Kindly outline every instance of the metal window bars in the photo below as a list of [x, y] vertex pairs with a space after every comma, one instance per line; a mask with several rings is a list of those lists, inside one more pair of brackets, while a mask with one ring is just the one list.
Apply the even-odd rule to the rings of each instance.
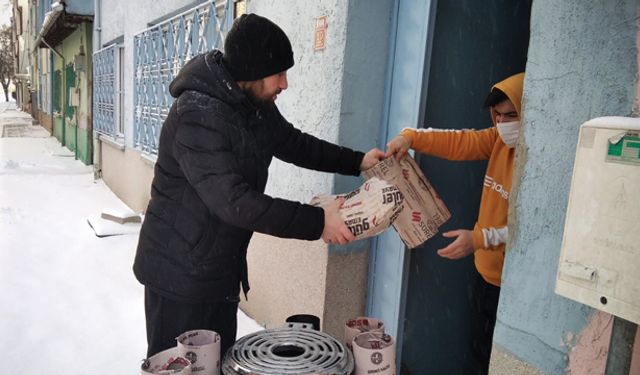
[[116, 108], [118, 101], [117, 79], [118, 67], [118, 45], [114, 44], [95, 52], [93, 56], [93, 131], [97, 133], [113, 137], [115, 139], [118, 135], [118, 114]]
[[234, 10], [234, 0], [218, 1], [210, 0], [194, 8], [142, 31], [134, 36], [134, 146], [147, 154], [157, 154], [158, 144], [161, 127], [168, 114], [170, 107], [174, 100], [169, 93], [169, 85], [186, 62], [196, 55], [221, 47], [224, 39], [233, 22]]

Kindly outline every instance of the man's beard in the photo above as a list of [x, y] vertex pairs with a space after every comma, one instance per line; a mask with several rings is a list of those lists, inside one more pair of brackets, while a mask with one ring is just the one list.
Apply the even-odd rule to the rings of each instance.
[[[265, 110], [271, 108], [275, 105], [274, 100], [270, 99], [263, 99], [259, 98], [255, 95], [253, 91], [247, 88], [243, 90], [245, 94], [251, 103], [259, 109]], [[280, 89], [276, 94], [276, 95], [280, 93], [281, 91]]]

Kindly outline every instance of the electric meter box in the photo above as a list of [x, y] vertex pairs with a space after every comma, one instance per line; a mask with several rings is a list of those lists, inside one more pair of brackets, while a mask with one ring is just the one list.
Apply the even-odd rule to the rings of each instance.
[[563, 296], [625, 319], [640, 324], [640, 118], [602, 117], [585, 122], [581, 127], [576, 154], [556, 283], [556, 293]]

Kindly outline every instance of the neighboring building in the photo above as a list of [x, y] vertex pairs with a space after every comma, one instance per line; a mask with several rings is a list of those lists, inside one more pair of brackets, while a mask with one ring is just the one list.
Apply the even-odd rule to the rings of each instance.
[[29, 53], [31, 57], [30, 82], [32, 116], [50, 133], [53, 134], [52, 78], [52, 65], [53, 53], [50, 49], [40, 48], [36, 45], [36, 41], [44, 23], [45, 18], [45, 14], [51, 10], [51, 2], [44, 0], [36, 0], [36, 2], [32, 2], [29, 8], [29, 31], [33, 44]]
[[32, 8], [30, 0], [12, 0], [13, 10], [12, 26], [13, 28], [15, 61], [14, 70], [15, 74], [16, 100], [18, 107], [27, 112], [31, 113], [31, 80], [30, 71], [32, 63], [32, 58], [31, 51], [34, 40], [34, 33], [31, 24], [31, 20], [30, 13]]
[[[131, 208], [142, 212], [147, 206], [160, 128], [172, 101], [166, 88], [179, 69], [194, 54], [220, 47], [233, 17], [245, 10], [266, 16], [280, 25], [292, 40], [296, 65], [289, 71], [289, 88], [277, 101], [283, 115], [297, 127], [324, 139], [362, 150], [383, 145], [404, 127], [477, 128], [491, 126], [482, 102], [492, 83], [525, 69], [524, 133], [518, 161], [519, 190], [511, 208], [519, 220], [511, 222], [513, 237], [508, 251], [495, 340], [498, 345], [492, 363], [495, 373], [523, 372], [561, 374], [575, 367], [575, 353], [606, 352], [608, 343], [589, 346], [570, 339], [594, 329], [601, 314], [557, 296], [553, 292], [574, 148], [580, 122], [602, 114], [629, 115], [640, 98], [637, 88], [637, 28], [638, 0], [623, 0], [610, 7], [605, 2], [587, 5], [578, 0], [497, 1], [363, 0], [320, 0], [316, 2], [252, 0], [240, 2], [212, 1], [95, 0], [93, 115], [95, 172]], [[455, 262], [438, 257], [435, 251], [450, 241], [438, 236], [417, 249], [407, 251], [394, 231], [388, 231], [371, 241], [362, 241], [343, 247], [255, 235], [249, 249], [249, 276], [252, 289], [242, 308], [266, 327], [280, 326], [289, 314], [309, 313], [321, 316], [324, 330], [341, 338], [345, 319], [364, 314], [382, 318], [389, 333], [397, 338], [400, 362], [408, 373], [474, 373], [467, 346], [469, 335], [469, 285], [475, 271], [471, 257]], [[484, 171], [483, 162], [459, 163], [421, 157], [419, 163], [454, 215], [442, 230], [472, 227], [476, 217]], [[360, 179], [305, 171], [274, 160], [267, 194], [307, 202], [316, 194], [348, 191], [361, 183]], [[582, 357], [581, 365], [600, 368], [604, 356]]]
[[78, 0], [57, 1], [52, 3], [38, 0], [35, 6], [35, 12], [37, 36], [34, 47], [34, 54], [37, 60], [35, 64], [36, 68], [38, 100], [38, 116], [42, 124], [65, 146], [75, 153], [76, 158], [87, 164], [92, 164], [93, 152], [92, 137], [92, 61], [89, 55], [93, 49], [92, 43], [93, 21], [93, 2]]
[[[503, 285], [494, 342], [508, 353], [506, 357], [494, 349], [494, 361], [510, 359], [515, 361], [501, 371], [494, 365], [495, 374], [513, 374], [513, 366], [525, 362], [538, 370], [521, 374], [604, 374], [612, 325], [612, 316], [554, 294], [575, 153], [580, 125], [590, 119], [603, 116], [640, 116], [640, 34], [638, 20], [640, 1], [634, 0], [584, 2], [580, 0], [534, 0], [531, 15], [531, 36], [526, 67], [525, 90], [523, 99], [524, 129], [514, 176], [514, 198], [511, 202], [510, 240], [503, 277]], [[630, 374], [640, 374], [640, 341], [637, 330]], [[629, 293], [635, 296], [635, 313], [640, 302], [640, 288]], [[638, 258], [638, 244], [631, 258]], [[616, 341], [617, 349], [622, 349], [621, 342]], [[638, 279], [637, 274], [625, 276]]]

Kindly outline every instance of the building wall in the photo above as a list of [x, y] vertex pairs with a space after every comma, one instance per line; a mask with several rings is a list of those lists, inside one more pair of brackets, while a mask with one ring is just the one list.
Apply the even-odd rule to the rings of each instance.
[[[92, 49], [92, 23], [83, 23], [59, 45], [54, 47], [64, 58], [64, 60], [56, 55], [55, 62], [55, 76], [60, 78], [54, 80], [53, 92], [56, 97], [58, 113], [54, 115], [54, 133], [62, 143], [76, 154], [77, 158], [86, 164], [92, 164], [91, 96], [92, 88], [91, 78], [92, 74], [91, 62], [89, 53]], [[74, 65], [74, 56], [84, 54], [84, 68], [79, 68]], [[72, 100], [74, 96], [78, 98], [77, 102]]]
[[142, 156], [140, 152], [133, 147], [134, 130], [133, 121], [134, 95], [133, 64], [134, 58], [133, 41], [134, 35], [149, 27], [149, 23], [190, 4], [194, 4], [194, 0], [179, 0], [168, 2], [160, 2], [152, 0], [122, 1], [112, 1], [100, 0], [96, 6], [96, 10], [100, 17], [101, 30], [95, 50], [103, 48], [105, 44], [120, 37], [124, 37], [124, 139], [121, 146], [107, 145], [96, 139], [96, 150], [102, 150], [96, 154], [96, 161], [105, 181], [118, 197], [124, 201], [128, 206], [137, 211], [145, 211], [150, 196], [150, 188], [153, 171], [153, 163]]
[[[288, 71], [289, 87], [278, 99], [278, 106], [285, 117], [297, 127], [320, 138], [364, 151], [378, 145], [381, 122], [392, 0], [379, 2], [327, 0], [305, 3], [293, 1], [251, 0], [247, 5], [247, 11], [265, 16], [280, 25], [290, 38], [294, 52], [295, 66]], [[347, 247], [327, 247], [322, 241], [306, 242], [285, 240], [256, 235], [250, 245], [248, 256], [250, 282], [253, 288], [248, 300], [242, 303], [242, 308], [267, 326], [281, 326], [286, 317], [295, 313], [311, 313], [321, 317], [323, 330], [338, 337], [342, 337], [344, 320], [364, 314], [367, 283], [369, 241], [359, 241]], [[268, 194], [307, 203], [316, 194], [347, 192], [362, 183], [362, 178], [338, 176], [305, 170], [274, 160], [267, 189]], [[321, 16], [327, 16], [326, 45], [322, 50], [313, 50], [316, 19]]]
[[47, 113], [43, 111], [38, 110], [36, 119], [41, 126], [46, 129], [49, 133], [53, 135], [53, 129], [52, 116]]
[[36, 0], [36, 8], [37, 10], [35, 28], [36, 28], [36, 32], [39, 32], [42, 28], [44, 21], [46, 12], [50, 11], [51, 9], [51, 1], [45, 0]]
[[[50, 86], [51, 110], [53, 129], [52, 135], [56, 137], [60, 141], [62, 145], [66, 145], [66, 127], [63, 123], [64, 116], [62, 114], [64, 96], [62, 94], [64, 91], [64, 87], [62, 84], [64, 77], [63, 72], [65, 64], [58, 54], [52, 54], [52, 60], [50, 74], [46, 79], [49, 79], [51, 83]], [[64, 54], [57, 45], [59, 53]], [[43, 78], [43, 86], [45, 80]]]
[[[52, 107], [52, 77], [54, 68], [53, 53], [49, 48], [37, 48], [33, 56], [30, 75], [31, 79], [32, 99], [35, 99], [33, 106], [37, 114], [36, 119], [50, 134], [55, 135], [54, 121]], [[42, 28], [45, 12], [49, 11], [51, 3], [43, 0], [36, 0], [36, 2], [31, 4], [29, 27], [30, 32], [33, 33], [34, 39], [39, 34]]]
[[[146, 208], [149, 197], [151, 183], [153, 176], [153, 161], [141, 156], [138, 151], [130, 148], [125, 148], [113, 142], [103, 141], [100, 144], [103, 160], [108, 162], [103, 163], [102, 176], [103, 180], [118, 197], [128, 204], [130, 208], [136, 212], [143, 212]], [[126, 183], [128, 181], [135, 181], [131, 186]], [[145, 186], [145, 189], [131, 187]]]
[[85, 0], [65, 0], [65, 11], [72, 14], [83, 15], [94, 15], [94, 2]]
[[[17, 96], [16, 101], [18, 106], [27, 112], [31, 113], [29, 85], [28, 70], [31, 63], [31, 53], [33, 38], [33, 33], [31, 32], [30, 21], [31, 3], [27, 0], [15, 0], [13, 10], [14, 18], [14, 29], [16, 33], [15, 46], [15, 51], [17, 55], [17, 63], [15, 67]], [[21, 13], [17, 12], [19, 7], [21, 8]]]
[[[578, 0], [539, 0], [533, 2], [531, 21], [531, 35], [525, 83], [524, 104], [524, 133], [519, 146], [514, 179], [514, 193], [510, 209], [510, 237], [494, 341], [499, 347], [494, 353], [492, 366], [496, 374], [511, 374], [510, 370], [497, 371], [506, 360], [530, 364], [545, 374], [603, 374], [611, 326], [611, 316], [554, 294], [557, 268], [578, 133], [580, 125], [591, 118], [613, 115], [630, 117], [638, 100], [638, 49], [640, 0], [582, 2]], [[638, 356], [636, 352], [633, 374], [638, 374]]]
[[52, 90], [51, 77], [53, 69], [53, 63], [51, 57], [54, 54], [49, 49], [39, 48], [34, 56], [34, 63], [31, 74], [32, 87], [35, 91], [35, 95], [36, 101], [35, 107], [38, 108], [39, 118], [39, 122], [53, 135], [54, 131], [53, 127], [52, 108]]
[[[379, 143], [378, 136], [381, 121], [389, 27], [392, 0], [386, 0], [370, 6], [366, 1], [325, 0], [304, 4], [294, 1], [251, 0], [247, 4], [247, 11], [263, 15], [278, 23], [291, 38], [296, 65], [289, 71], [289, 89], [279, 96], [278, 104], [285, 117], [297, 127], [318, 137], [358, 149], [367, 150]], [[321, 241], [312, 242], [285, 240], [256, 234], [250, 245], [248, 257], [251, 289], [248, 300], [241, 307], [260, 322], [270, 327], [282, 325], [287, 316], [297, 313], [312, 313], [322, 317], [325, 330], [340, 336], [344, 319], [364, 313], [369, 241], [363, 241], [345, 249], [329, 248]], [[134, 210], [144, 210], [148, 202], [153, 163], [133, 148], [133, 80], [125, 77], [124, 138], [122, 144], [98, 142], [101, 169], [103, 178], [109, 187]], [[100, 49], [109, 41], [124, 36], [124, 77], [133, 76], [133, 35], [146, 28], [148, 23], [192, 3], [188, 1], [174, 2], [170, 5], [149, 0], [134, 2], [123, 1], [103, 3], [95, 8], [101, 17]], [[316, 194], [350, 190], [362, 182], [356, 177], [336, 178], [332, 175], [300, 169], [275, 160], [271, 168], [267, 194], [307, 203]], [[328, 25], [325, 50], [313, 51], [316, 17], [327, 16]], [[380, 59], [372, 59], [371, 51], [380, 52]]]
[[[279, 96], [278, 105], [283, 115], [298, 128], [325, 140], [337, 142], [339, 137], [342, 67], [344, 55], [347, 4], [336, 0], [323, 0], [311, 3], [303, 3], [292, 1], [262, 1], [254, 0], [247, 3], [247, 12], [265, 16], [280, 26], [289, 37], [294, 51], [295, 65], [288, 72], [289, 88]], [[324, 304], [329, 256], [328, 247], [321, 241], [312, 242], [275, 239], [265, 236], [255, 236], [250, 245], [248, 253], [249, 279], [252, 289], [248, 301], [242, 301], [242, 308], [268, 327], [281, 326], [288, 315], [301, 313], [319, 315], [324, 327]], [[307, 203], [315, 194], [332, 192], [334, 176], [303, 169], [275, 160], [270, 169], [270, 177], [267, 187], [267, 194]], [[326, 14], [328, 21], [326, 49], [313, 52], [315, 18]]]

